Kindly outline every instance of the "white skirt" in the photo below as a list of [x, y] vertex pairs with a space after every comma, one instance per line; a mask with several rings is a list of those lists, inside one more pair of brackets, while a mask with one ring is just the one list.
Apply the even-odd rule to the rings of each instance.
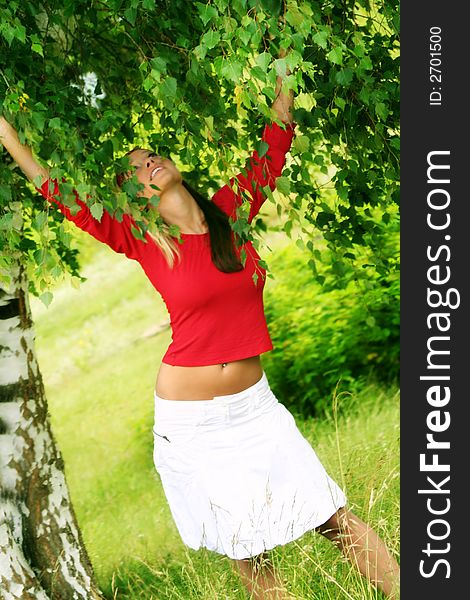
[[265, 373], [260, 381], [240, 393], [216, 397], [210, 400], [166, 400], [155, 395], [154, 462], [178, 530], [184, 543], [192, 549], [205, 548], [238, 559], [255, 556], [276, 546], [285, 544], [326, 522], [346, 501], [345, 495], [326, 472], [311, 446], [299, 431], [291, 414], [276, 398], [270, 388]]

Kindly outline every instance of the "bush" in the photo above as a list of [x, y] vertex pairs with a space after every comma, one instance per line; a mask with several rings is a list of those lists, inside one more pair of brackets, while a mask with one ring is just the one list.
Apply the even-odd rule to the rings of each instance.
[[269, 264], [275, 279], [269, 282], [265, 299], [266, 315], [275, 350], [263, 357], [263, 364], [273, 389], [283, 403], [305, 416], [314, 414], [326, 408], [337, 384], [341, 382], [340, 391], [367, 377], [387, 384], [397, 380], [399, 372], [399, 280], [398, 271], [381, 278], [376, 274], [373, 281], [362, 280], [350, 281], [344, 289], [327, 290], [314, 280], [307, 264], [310, 256], [293, 245], [273, 255]]

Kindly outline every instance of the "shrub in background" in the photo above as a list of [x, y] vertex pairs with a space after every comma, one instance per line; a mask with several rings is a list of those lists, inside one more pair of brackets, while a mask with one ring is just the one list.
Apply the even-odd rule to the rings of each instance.
[[372, 272], [373, 282], [362, 279], [352, 280], [342, 289], [331, 289], [316, 282], [307, 266], [309, 255], [295, 246], [290, 246], [273, 254], [269, 262], [274, 279], [269, 281], [265, 301], [267, 319], [275, 350], [263, 356], [263, 364], [273, 389], [281, 401], [293, 410], [306, 416], [318, 413], [329, 406], [334, 388], [341, 381], [339, 391], [343, 391], [362, 378], [371, 378], [383, 383], [396, 382], [399, 374], [399, 277], [397, 272], [381, 276]]

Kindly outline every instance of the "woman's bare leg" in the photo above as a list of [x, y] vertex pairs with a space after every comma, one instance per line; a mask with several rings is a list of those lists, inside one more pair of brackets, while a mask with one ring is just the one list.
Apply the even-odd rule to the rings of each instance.
[[292, 597], [286, 591], [284, 586], [275, 573], [267, 554], [263, 554], [249, 559], [238, 560], [234, 560], [244, 585], [250, 593], [253, 600], [287, 600]]
[[346, 557], [357, 567], [361, 574], [371, 581], [389, 598], [395, 600], [399, 598], [399, 566], [375, 531], [350, 511], [346, 509], [341, 509], [325, 523], [316, 530], [338, 546]]

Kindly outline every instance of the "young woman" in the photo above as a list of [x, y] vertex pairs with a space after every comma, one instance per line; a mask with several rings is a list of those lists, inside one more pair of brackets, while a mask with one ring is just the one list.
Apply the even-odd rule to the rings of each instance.
[[[146, 243], [135, 238], [131, 232], [132, 217], [125, 215], [121, 223], [105, 212], [98, 223], [84, 203], [76, 199], [81, 208], [74, 216], [61, 201], [57, 183], [49, 180], [48, 172], [35, 160], [29, 148], [20, 143], [14, 129], [0, 116], [0, 140], [29, 179], [44, 181], [39, 191], [80, 228], [132, 259], [137, 260], [165, 302], [170, 313], [173, 337], [158, 372], [155, 390], [154, 461], [183, 543], [194, 549], [205, 547], [234, 559], [244, 583], [256, 599], [279, 599], [289, 597], [267, 560], [266, 551], [298, 538], [308, 530], [317, 530], [337, 545], [359, 570], [390, 598], [398, 598], [398, 565], [374, 531], [347, 509], [344, 493], [326, 473], [314, 451], [298, 430], [291, 413], [274, 397], [262, 368], [260, 355], [272, 348], [263, 311], [264, 270], [258, 265], [259, 257], [250, 241], [243, 244], [246, 261], [241, 261], [241, 249], [235, 243], [228, 219], [234, 220], [243, 195], [252, 203], [248, 222], [257, 214], [265, 198], [262, 190], [267, 184], [272, 190], [283, 166], [293, 138], [292, 95], [281, 92], [282, 80], [278, 78], [273, 114], [279, 123], [267, 124], [262, 137], [269, 149], [261, 159], [256, 152], [247, 164], [246, 171], [217, 192], [210, 202], [186, 184], [174, 163], [146, 149], [135, 149], [128, 154], [134, 173], [143, 187], [141, 194], [146, 197], [159, 196], [158, 214], [165, 224], [179, 226], [182, 245], [167, 232], [146, 235]], [[118, 175], [119, 185], [130, 174]]]

